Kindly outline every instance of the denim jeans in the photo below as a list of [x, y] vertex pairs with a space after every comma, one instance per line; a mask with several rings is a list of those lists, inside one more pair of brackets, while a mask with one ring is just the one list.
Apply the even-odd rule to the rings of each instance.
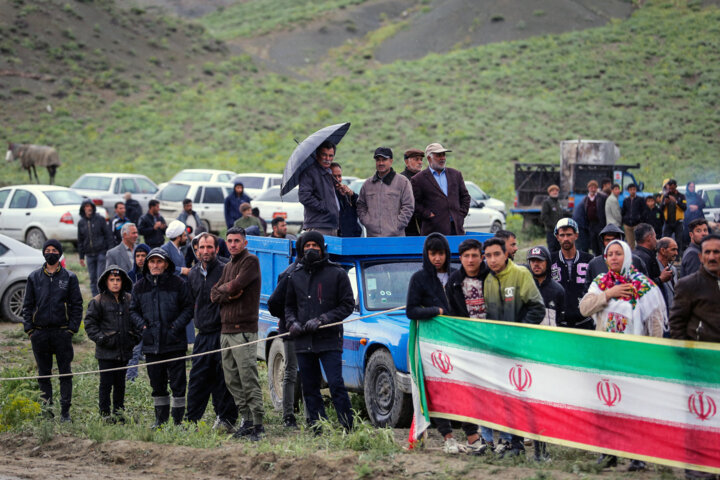
[[[141, 340], [133, 349], [133, 354], [127, 365], [138, 365], [143, 356], [142, 353], [143, 342]], [[138, 376], [138, 367], [127, 369], [126, 378], [127, 380], [134, 381]]]
[[[481, 436], [486, 443], [494, 442], [493, 436], [494, 430], [487, 427], [481, 427]], [[498, 431], [499, 439], [505, 441], [509, 443], [512, 441], [512, 434], [506, 432]]]
[[97, 284], [98, 281], [105, 269], [106, 257], [106, 253], [99, 253], [101, 254], [89, 255], [85, 255], [85, 260], [89, 275], [91, 291], [93, 297], [99, 294], [99, 290]]

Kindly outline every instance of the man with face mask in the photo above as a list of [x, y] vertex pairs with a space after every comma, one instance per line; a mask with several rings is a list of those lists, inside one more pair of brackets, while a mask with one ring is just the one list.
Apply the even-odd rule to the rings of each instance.
[[542, 203], [540, 220], [544, 227], [546, 232], [546, 242], [550, 252], [555, 252], [560, 250], [560, 245], [554, 234], [555, 226], [559, 220], [565, 216], [564, 210], [560, 204], [559, 199], [559, 187], [553, 184], [547, 188], [548, 196]]
[[[45, 242], [42, 252], [46, 263], [39, 269], [34, 271], [28, 276], [22, 312], [24, 329], [30, 338], [33, 352], [37, 363], [39, 375], [51, 375], [54, 354], [60, 374], [72, 373], [70, 365], [74, 355], [72, 336], [78, 331], [82, 318], [83, 306], [82, 297], [76, 275], [60, 265], [62, 247], [59, 241], [52, 239]], [[61, 421], [70, 422], [70, 409], [72, 397], [72, 376], [60, 378]], [[48, 408], [53, 403], [51, 379], [46, 378], [38, 380], [44, 407]], [[52, 412], [48, 409], [48, 414], [52, 416]]]

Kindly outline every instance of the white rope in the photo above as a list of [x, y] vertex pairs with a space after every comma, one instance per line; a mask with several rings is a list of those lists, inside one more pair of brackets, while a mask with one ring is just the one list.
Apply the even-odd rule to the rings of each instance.
[[[133, 368], [144, 367], [183, 360], [212, 354], [241, 347], [250, 346], [288, 336], [288, 332], [246, 343], [195, 354], [189, 355], [135, 365], [131, 365], [101, 370], [95, 370], [71, 373], [37, 376], [11, 377], [0, 377], [0, 382], [19, 380], [31, 380], [57, 378], [73, 376], [88, 375], [106, 372], [127, 370]], [[322, 325], [318, 328], [328, 328], [380, 315], [399, 310], [404, 309], [405, 305], [374, 313], [367, 315], [349, 319], [331, 324]]]

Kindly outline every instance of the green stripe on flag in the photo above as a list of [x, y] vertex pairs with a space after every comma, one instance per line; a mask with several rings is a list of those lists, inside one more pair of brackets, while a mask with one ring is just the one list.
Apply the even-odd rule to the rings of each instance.
[[585, 371], [610, 372], [632, 376], [677, 382], [692, 385], [720, 386], [720, 350], [714, 345], [703, 346], [700, 342], [693, 342], [693, 348], [687, 348], [688, 342], [649, 339], [629, 335], [558, 328], [548, 328], [519, 324], [448, 317], [436, 317], [432, 320], [420, 322], [418, 333], [421, 341], [463, 348], [470, 350]]
[[422, 412], [420, 412], [425, 418], [429, 424], [430, 421], [426, 398], [424, 374], [420, 357], [419, 340], [419, 333], [420, 329], [418, 320], [411, 320], [410, 324], [408, 353], [412, 377], [419, 392]]

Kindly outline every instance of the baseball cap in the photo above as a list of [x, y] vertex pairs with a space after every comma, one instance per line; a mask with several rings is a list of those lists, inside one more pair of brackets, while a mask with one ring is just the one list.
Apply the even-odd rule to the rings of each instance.
[[393, 154], [391, 149], [386, 147], [379, 147], [375, 150], [373, 158], [380, 156], [388, 159], [392, 159], [393, 158]]
[[554, 234], [557, 234], [560, 228], [573, 228], [576, 233], [579, 233], [579, 228], [575, 220], [571, 218], [561, 218], [557, 223], [554, 230]]
[[425, 152], [426, 157], [430, 154], [447, 152], [451, 152], [451, 150], [447, 149], [446, 149], [439, 143], [431, 143], [426, 147]]
[[530, 249], [526, 257], [528, 260], [533, 259], [548, 261], [549, 259], [549, 253], [543, 252], [544, 247], [540, 246], [535, 246]]

